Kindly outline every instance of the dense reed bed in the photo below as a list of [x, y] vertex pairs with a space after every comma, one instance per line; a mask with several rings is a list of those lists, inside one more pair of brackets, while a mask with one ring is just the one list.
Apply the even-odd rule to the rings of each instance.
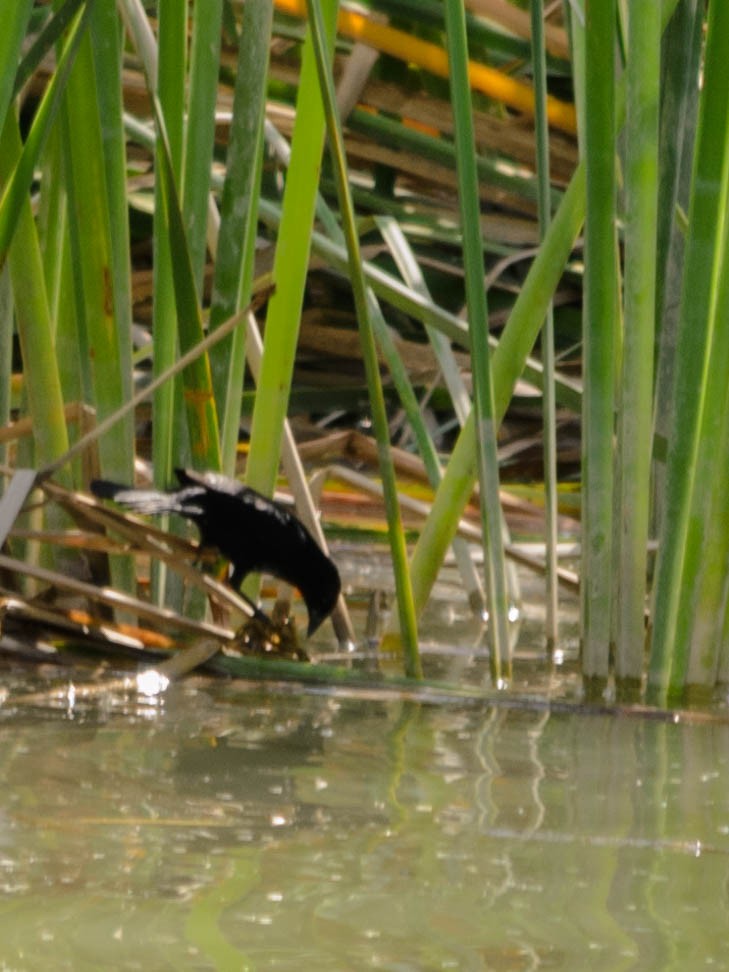
[[[508, 684], [511, 661], [510, 611], [517, 596], [506, 556], [511, 546], [499, 488], [512, 475], [503, 448], [537, 426], [536, 479], [542, 483], [547, 652], [560, 644], [559, 482], [580, 481], [582, 670], [588, 695], [601, 696], [613, 683], [622, 698], [660, 701], [708, 695], [727, 681], [729, 515], [724, 477], [728, 459], [726, 211], [729, 176], [729, 8], [720, 2], [588, 0], [545, 6], [494, 0], [373, 0], [356, 8], [330, 0], [157, 0], [17, 2], [6, 12], [0, 48], [0, 446], [5, 472], [30, 467], [65, 489], [85, 490], [91, 472], [131, 483], [142, 459], [156, 486], [167, 486], [177, 465], [220, 470], [270, 495], [283, 475], [303, 517], [320, 531], [313, 488], [298, 451], [336, 430], [365, 429], [373, 441], [369, 478], [381, 485], [398, 604], [385, 643], [400, 650], [405, 674], [419, 678], [418, 622], [447, 553], [452, 549], [474, 612], [489, 611], [488, 636], [493, 684]], [[398, 445], [415, 455], [434, 494], [413, 543], [405, 533]], [[153, 600], [200, 617], [204, 598], [186, 598], [169, 557], [153, 566]], [[476, 504], [485, 556], [482, 578], [460, 527], [467, 504]], [[132, 596], [138, 585], [133, 557], [111, 557], [111, 583]], [[59, 548], [10, 537], [12, 552], [61, 567]], [[561, 435], [580, 421], [581, 460], [568, 462]], [[67, 515], [51, 503], [35, 529], [68, 530]], [[353, 635], [344, 607], [334, 620], [340, 641]]]

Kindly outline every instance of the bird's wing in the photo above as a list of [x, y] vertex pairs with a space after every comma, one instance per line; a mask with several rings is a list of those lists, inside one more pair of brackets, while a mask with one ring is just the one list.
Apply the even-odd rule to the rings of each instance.
[[198, 486], [210, 491], [238, 497], [242, 493], [248, 492], [248, 488], [244, 484], [233, 478], [215, 472], [176, 468], [175, 473], [181, 486]]
[[285, 505], [267, 497], [236, 479], [214, 472], [177, 468], [175, 472], [180, 484], [184, 486], [200, 486], [212, 493], [218, 493], [232, 497], [241, 502], [248, 510], [268, 516], [282, 525], [288, 526], [291, 521], [299, 522], [292, 511]]

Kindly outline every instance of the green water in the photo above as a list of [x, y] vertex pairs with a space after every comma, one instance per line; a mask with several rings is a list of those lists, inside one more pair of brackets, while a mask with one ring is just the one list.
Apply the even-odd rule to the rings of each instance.
[[200, 682], [173, 689], [163, 704], [122, 711], [6, 713], [0, 720], [0, 970], [394, 970], [692, 970], [729, 968], [729, 728], [725, 724], [695, 725], [488, 707], [428, 706], [311, 694], [279, 694]]

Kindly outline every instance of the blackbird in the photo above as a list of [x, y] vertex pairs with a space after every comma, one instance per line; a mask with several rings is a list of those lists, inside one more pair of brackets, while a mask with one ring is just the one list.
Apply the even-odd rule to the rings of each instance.
[[309, 618], [308, 635], [312, 635], [334, 608], [341, 589], [340, 578], [335, 564], [323, 551], [303, 524], [285, 507], [237, 481], [217, 473], [175, 469], [181, 489], [169, 492], [131, 488], [106, 480], [93, 480], [89, 487], [97, 497], [111, 499], [137, 513], [144, 514], [176, 513], [193, 521], [199, 529], [201, 546], [216, 548], [232, 565], [231, 585], [237, 589], [250, 572], [268, 572], [299, 589], [307, 606]]

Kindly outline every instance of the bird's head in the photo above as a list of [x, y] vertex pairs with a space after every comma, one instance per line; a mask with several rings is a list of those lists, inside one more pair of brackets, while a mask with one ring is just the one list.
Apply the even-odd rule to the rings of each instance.
[[323, 556], [322, 560], [311, 573], [309, 582], [301, 592], [306, 603], [309, 619], [307, 637], [311, 636], [331, 613], [335, 606], [341, 590], [341, 580], [336, 566], [329, 557]]

